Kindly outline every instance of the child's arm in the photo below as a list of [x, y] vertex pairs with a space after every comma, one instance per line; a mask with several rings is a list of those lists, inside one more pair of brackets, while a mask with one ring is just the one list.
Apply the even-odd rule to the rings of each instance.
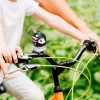
[[43, 21], [51, 27], [56, 29], [63, 33], [64, 33], [80, 41], [82, 41], [87, 38], [87, 36], [81, 32], [79, 31], [75, 28], [66, 22], [61, 18], [55, 15], [50, 13], [39, 7], [37, 11], [33, 16], [34, 17], [35, 17]]
[[73, 11], [67, 3], [67, 2], [64, 1], [66, 0], [37, 0], [35, 1], [39, 2], [40, 6], [44, 8], [46, 10], [50, 12], [59, 16], [67, 22], [76, 28], [80, 31], [87, 35], [89, 37], [94, 39], [97, 43], [99, 47], [99, 52], [100, 50], [100, 37], [95, 34], [97, 33], [93, 32], [90, 28], [88, 28], [86, 24], [81, 20], [80, 19]]
[[[5, 79], [8, 75], [8, 70], [7, 72], [5, 61], [9, 63], [12, 63], [12, 59], [13, 59], [15, 64], [17, 62], [17, 58], [16, 51], [21, 55], [22, 55], [22, 52], [20, 47], [13, 48], [16, 49], [12, 51], [11, 49], [10, 51], [10, 49], [7, 45], [4, 38], [3, 32], [3, 28], [1, 24], [0, 25], [0, 68], [3, 72]], [[5, 60], [4, 61], [4, 59], [5, 59]]]
[[[5, 41], [4, 42], [3, 31], [1, 24], [0, 27], [0, 70], [1, 68], [4, 74], [4, 77], [7, 77], [8, 75], [8, 71], [7, 71], [5, 62], [3, 58], [3, 55], [5, 59], [8, 63], [8, 59], [6, 55], [6, 46], [7, 48]], [[9, 52], [9, 51], [8, 50], [8, 52]], [[9, 58], [10, 58], [10, 57], [9, 56]]]
[[70, 24], [74, 26], [76, 28], [82, 32], [86, 34], [89, 34], [94, 33], [92, 30], [87, 27], [85, 23], [81, 20], [80, 19], [74, 12], [71, 8], [67, 3], [65, 0], [37, 0], [35, 1], [39, 2], [40, 6], [46, 10], [61, 17], [62, 18]]

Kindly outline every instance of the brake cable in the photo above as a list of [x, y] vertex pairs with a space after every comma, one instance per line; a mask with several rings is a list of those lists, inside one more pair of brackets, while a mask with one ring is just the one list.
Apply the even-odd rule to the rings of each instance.
[[[96, 49], [96, 53], [95, 54], [94, 53], [90, 60], [87, 62], [87, 64], [86, 63], [80, 74], [79, 75], [76, 81], [73, 80], [73, 84], [71, 90], [72, 90], [72, 92], [73, 92], [73, 88], [74, 88], [74, 86], [76, 83], [79, 77], [81, 76], [81, 73], [83, 73], [83, 72], [89, 63], [91, 62], [91, 61], [97, 55], [98, 49]], [[76, 69], [78, 69], [79, 68], [79, 63]], [[81, 99], [83, 96], [80, 97], [77, 100]], [[73, 100], [73, 95], [72, 95], [72, 100]], [[74, 78], [75, 78], [75, 74], [74, 74]], [[68, 96], [66, 98], [68, 98]], [[73, 93], [72, 94], [73, 94]], [[66, 99], [65, 99], [66, 100]]]

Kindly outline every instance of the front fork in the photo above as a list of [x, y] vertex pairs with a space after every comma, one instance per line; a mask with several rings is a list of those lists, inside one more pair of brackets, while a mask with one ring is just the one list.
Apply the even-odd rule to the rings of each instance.
[[62, 89], [59, 84], [59, 82], [58, 75], [56, 71], [57, 71], [56, 68], [52, 68], [53, 77], [54, 81], [55, 88], [54, 89], [54, 95], [48, 100], [64, 100], [64, 98], [63, 94]]

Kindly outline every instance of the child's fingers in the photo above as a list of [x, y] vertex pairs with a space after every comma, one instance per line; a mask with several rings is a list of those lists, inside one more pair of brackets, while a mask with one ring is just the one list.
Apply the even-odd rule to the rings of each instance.
[[20, 47], [16, 47], [15, 49], [19, 54], [21, 57], [23, 54], [22, 49]]
[[3, 53], [2, 54], [2, 55], [7, 63], [9, 62], [9, 59], [6, 52], [5, 52]]
[[3, 72], [4, 76], [4, 78], [7, 78], [8, 76], [8, 72], [6, 68], [6, 65], [2, 56], [0, 56], [0, 67]]
[[17, 63], [18, 62], [18, 58], [15, 50], [12, 50], [11, 52], [14, 63]]
[[7, 53], [8, 59], [8, 61], [11, 65], [12, 61], [12, 55], [10, 50], [8, 50]]
[[98, 43], [98, 50], [100, 54], [100, 43]]

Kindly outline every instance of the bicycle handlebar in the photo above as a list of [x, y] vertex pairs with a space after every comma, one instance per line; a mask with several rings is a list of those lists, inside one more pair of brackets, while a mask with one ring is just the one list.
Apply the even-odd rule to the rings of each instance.
[[65, 61], [58, 63], [57, 63], [51, 58], [49, 58], [50, 56], [46, 54], [42, 53], [44, 52], [37, 53], [33, 52], [33, 53], [23, 55], [23, 56], [18, 58], [18, 63], [23, 63], [28, 64], [28, 61], [34, 59], [35, 58], [39, 58], [39, 57], [43, 58], [47, 58], [45, 59], [52, 65], [66, 66], [69, 67], [75, 64], [81, 57], [85, 50], [90, 50], [94, 52], [95, 54], [97, 47], [97, 45], [95, 41], [91, 40], [85, 40], [82, 46], [77, 53], [73, 59], [74, 60], [69, 61]]
[[84, 41], [82, 46], [79, 51], [78, 51], [76, 55], [72, 61], [68, 61], [60, 62], [58, 65], [55, 61], [54, 62], [52, 58], [49, 58], [50, 56], [46, 54], [45, 55], [43, 51], [45, 50], [46, 40], [46, 38], [44, 34], [42, 32], [38, 31], [37, 32], [33, 30], [35, 29], [33, 28], [32, 27], [30, 31], [34, 33], [32, 37], [32, 41], [35, 47], [34, 50], [34, 52], [30, 54], [26, 54], [23, 56], [19, 58], [18, 59], [18, 63], [24, 63], [22, 62], [27, 63], [28, 63], [28, 60], [30, 60], [34, 58], [40, 57], [44, 58], [47, 57], [49, 57], [45, 59], [52, 65], [68, 66], [70, 66], [76, 63], [77, 61], [77, 59], [78, 61], [86, 49], [90, 51], [93, 51], [95, 53], [97, 49], [97, 45], [95, 41], [91, 39], [86, 40]]

